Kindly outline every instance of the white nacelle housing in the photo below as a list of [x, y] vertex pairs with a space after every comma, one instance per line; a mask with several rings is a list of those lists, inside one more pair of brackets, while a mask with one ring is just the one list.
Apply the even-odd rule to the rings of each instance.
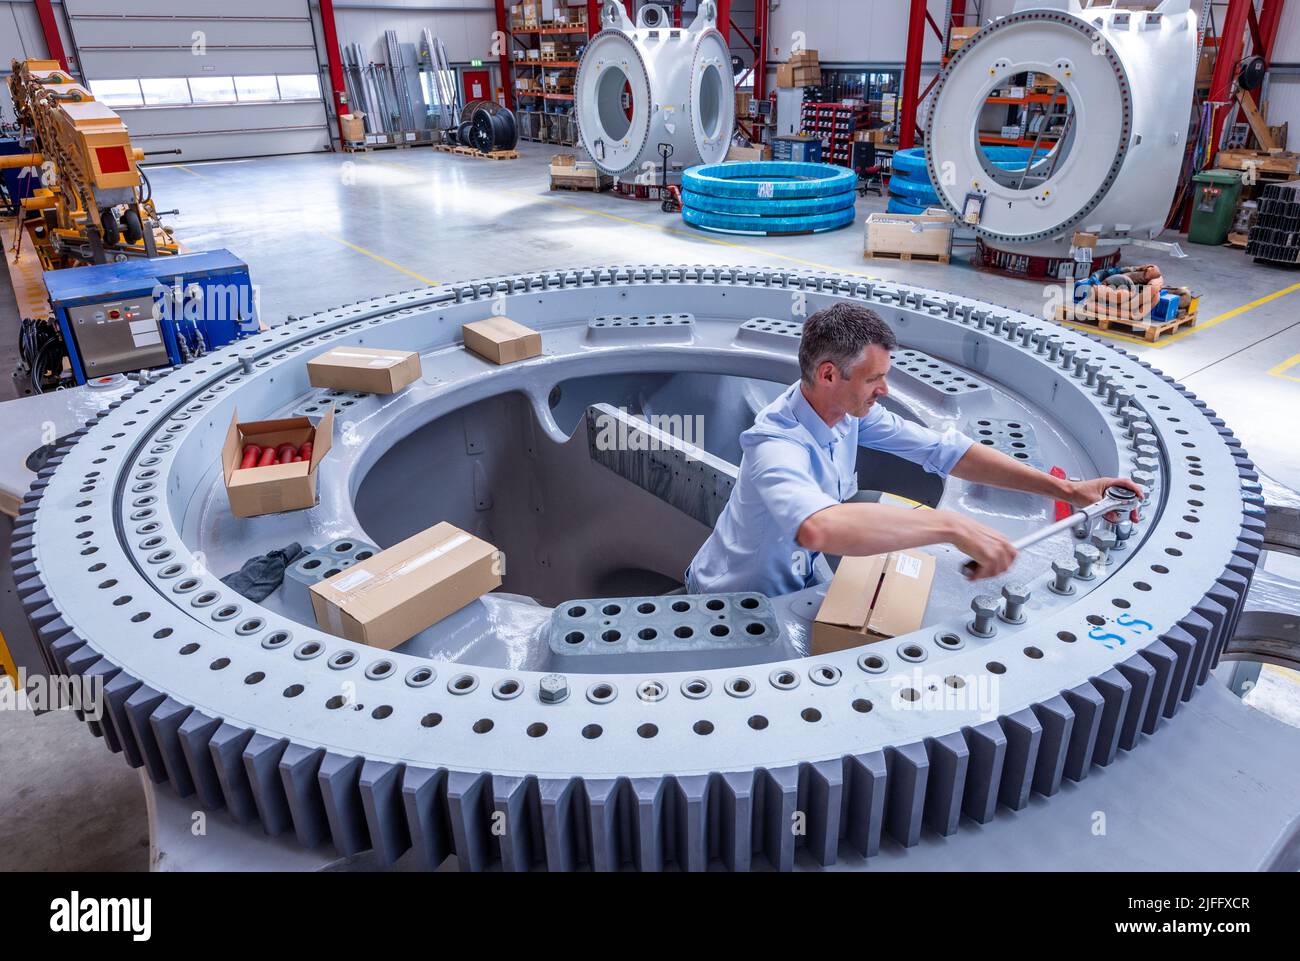
[[[673, 144], [672, 166], [682, 168], [725, 160], [734, 122], [734, 87], [730, 56], [723, 36], [716, 28], [716, 4], [709, 0], [701, 3], [697, 19], [687, 28], [670, 27], [666, 9], [653, 3], [642, 6], [634, 26], [618, 1], [608, 0], [601, 9], [602, 30], [588, 44], [579, 66], [575, 84], [575, 108], [581, 142], [599, 169], [615, 177], [644, 172], [653, 176], [661, 162], [658, 144]], [[626, 96], [630, 94], [630, 116]]]

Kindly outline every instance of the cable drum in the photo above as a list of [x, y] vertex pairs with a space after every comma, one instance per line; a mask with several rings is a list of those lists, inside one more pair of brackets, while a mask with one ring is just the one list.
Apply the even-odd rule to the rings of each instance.
[[855, 217], [855, 209], [851, 206], [830, 213], [792, 216], [738, 215], [711, 212], [694, 208], [684, 194], [682, 215], [684, 221], [702, 229], [732, 233], [765, 235], [822, 232], [840, 228], [852, 223]]
[[496, 150], [513, 150], [518, 142], [518, 132], [513, 113], [508, 109], [498, 106], [494, 110], [483, 104], [475, 110], [470, 121], [469, 140], [467, 144], [486, 154]]

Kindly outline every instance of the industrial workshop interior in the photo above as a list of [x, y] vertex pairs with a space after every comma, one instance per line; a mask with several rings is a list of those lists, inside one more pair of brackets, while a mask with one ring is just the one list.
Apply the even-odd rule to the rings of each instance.
[[391, 878], [482, 872], [889, 872], [891, 885], [931, 872], [1161, 873], [1103, 894], [1091, 920], [1247, 933], [1269, 910], [1242, 885], [1300, 867], [1300, 0], [0, 0], [1, 396], [0, 869], [26, 873], [41, 902], [12, 924], [57, 933], [122, 932], [102, 872], [132, 872], [175, 924], [199, 888], [148, 885], [151, 875], [268, 872], [320, 876], [318, 895], [397, 896]]

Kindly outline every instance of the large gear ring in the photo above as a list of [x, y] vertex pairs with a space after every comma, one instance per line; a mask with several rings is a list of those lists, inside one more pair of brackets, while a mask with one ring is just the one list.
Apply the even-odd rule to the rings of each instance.
[[[464, 868], [704, 867], [712, 860], [744, 870], [756, 855], [789, 869], [800, 846], [821, 864], [835, 861], [840, 843], [871, 856], [885, 831], [904, 845], [917, 844], [923, 825], [948, 835], [963, 814], [980, 822], [1087, 775], [1152, 734], [1205, 682], [1238, 618], [1262, 544], [1262, 501], [1252, 463], [1221, 419], [1171, 379], [1112, 345], [1010, 309], [891, 282], [766, 268], [654, 266], [565, 270], [406, 291], [296, 319], [206, 356], [128, 394], [59, 447], [26, 496], [14, 533], [13, 562], [19, 592], [52, 670], [104, 679], [107, 710], [93, 730], [156, 783], [311, 846], [327, 839], [344, 855], [371, 848], [390, 861], [413, 847], [430, 867], [454, 853]], [[800, 324], [796, 318], [840, 298], [870, 305], [894, 326], [901, 343], [892, 378], [905, 410], [934, 423], [1019, 415], [1037, 421], [1042, 456], [1086, 472], [1151, 475], [1144, 521], [1102, 575], [1061, 597], [1032, 575], [1028, 621], [984, 640], [966, 633], [972, 589], [956, 576], [957, 558], [943, 555], [926, 628], [911, 635], [840, 653], [679, 670], [667, 659], [650, 671], [568, 667], [568, 698], [539, 698], [540, 674], [527, 659], [483, 665], [468, 657], [374, 650], [324, 633], [306, 618], [238, 597], [207, 569], [294, 539], [364, 538], [407, 508], [395, 486], [388, 511], [361, 506], [367, 485], [400, 443], [478, 405], [512, 405], [523, 421], [519, 473], [568, 439], [555, 418], [572, 402], [575, 422], [602, 385], [654, 371], [769, 385], [794, 380]], [[229, 515], [217, 464], [235, 406], [243, 420], [284, 415], [314, 403], [303, 362], [329, 348], [355, 344], [420, 350], [426, 377], [394, 397], [340, 398], [339, 438], [322, 466], [318, 507], [244, 522]], [[459, 348], [460, 323], [485, 318], [495, 305], [544, 334], [544, 356], [496, 368]], [[495, 593], [430, 630], [456, 633], [443, 652], [495, 641], [514, 623], [542, 624], [547, 608]], [[993, 709], [930, 704], [922, 670], [940, 679], [998, 683]], [[467, 419], [454, 444], [408, 444], [418, 455], [473, 457], [496, 442]], [[771, 601], [788, 639], [799, 642], [817, 598], [813, 589]], [[533, 514], [586, 508], [576, 472], [556, 498], [539, 486]], [[573, 531], [577, 566], [586, 536], [607, 544], [626, 522], [611, 514]], [[485, 516], [491, 491], [475, 487], [464, 516]], [[430, 486], [409, 504], [447, 501], [451, 498]]]

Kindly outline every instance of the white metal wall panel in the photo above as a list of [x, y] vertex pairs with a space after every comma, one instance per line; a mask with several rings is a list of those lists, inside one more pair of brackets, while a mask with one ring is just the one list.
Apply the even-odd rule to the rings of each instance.
[[13, 121], [12, 105], [8, 93], [7, 78], [10, 72], [10, 64], [14, 59], [45, 58], [47, 53], [35, 6], [30, 0], [0, 0], [0, 113], [6, 121]]
[[491, 51], [492, 33], [497, 29], [494, 0], [381, 0], [370, 4], [363, 0], [343, 0], [334, 4], [340, 43], [344, 45], [356, 42], [379, 60], [384, 30], [396, 30], [400, 42], [418, 44], [421, 30], [426, 28], [442, 40], [453, 63], [466, 63], [474, 59], [496, 60]]
[[[802, 32], [806, 46], [817, 50], [823, 63], [901, 64], [905, 58], [909, 4], [902, 0], [782, 0], [779, 6], [772, 8], [770, 16], [769, 58], [779, 62], [787, 59], [797, 33]], [[938, 62], [941, 47], [933, 32], [927, 27], [924, 60]], [[928, 0], [928, 8], [937, 23], [942, 20], [945, 8], [944, 0]]]
[[[327, 86], [320, 67], [309, 0], [111, 0], [64, 0], [63, 7], [80, 56], [81, 69], [88, 80], [311, 74], [322, 79], [322, 93]], [[183, 160], [218, 159], [322, 150], [328, 146], [327, 113], [323, 99], [300, 102], [118, 108], [133, 137], [147, 150], [181, 148]]]

